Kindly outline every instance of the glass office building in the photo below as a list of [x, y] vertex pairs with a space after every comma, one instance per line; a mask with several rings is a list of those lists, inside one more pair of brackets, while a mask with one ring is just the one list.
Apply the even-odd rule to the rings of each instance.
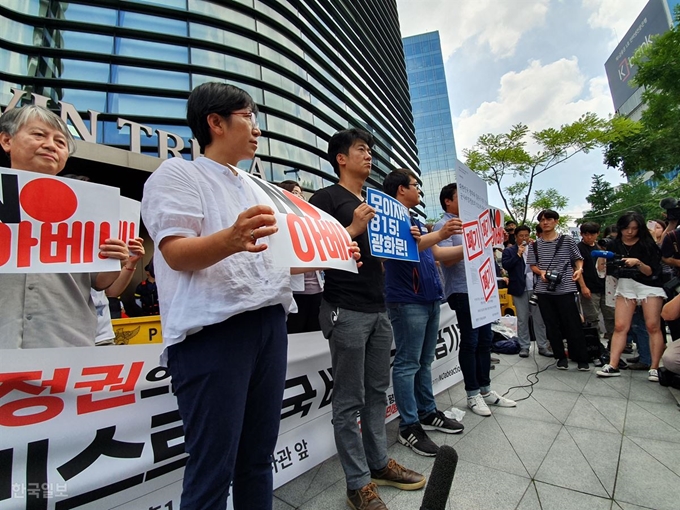
[[[369, 185], [379, 186], [387, 172], [398, 167], [416, 168], [418, 164], [407, 79], [395, 0], [364, 0], [348, 2], [337, 0], [101, 0], [95, 1], [3, 0], [0, 6], [0, 106], [40, 101], [63, 113], [69, 104], [81, 118], [79, 130], [70, 116], [75, 131], [86, 142], [117, 148], [129, 153], [166, 158], [177, 154], [187, 158], [198, 156], [185, 120], [185, 103], [191, 89], [206, 81], [224, 81], [248, 90], [260, 108], [259, 123], [263, 132], [258, 151], [267, 180], [297, 179], [309, 192], [337, 180], [326, 155], [327, 143], [334, 131], [357, 126], [372, 132], [377, 139]], [[95, 168], [86, 164], [68, 171], [89, 174], [98, 182], [127, 186], [128, 195], [138, 199], [146, 175], [102, 163]], [[71, 165], [77, 165], [80, 148]]]
[[444, 185], [455, 181], [456, 153], [446, 80], [439, 35], [438, 31], [403, 38], [403, 44], [413, 113], [423, 189], [426, 214], [429, 220], [437, 220], [443, 211], [439, 202], [439, 192]]

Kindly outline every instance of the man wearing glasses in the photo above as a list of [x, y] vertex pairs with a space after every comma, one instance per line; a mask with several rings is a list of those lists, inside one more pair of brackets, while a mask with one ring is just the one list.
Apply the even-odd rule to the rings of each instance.
[[205, 83], [192, 91], [187, 104], [187, 121], [205, 156], [191, 162], [178, 157], [164, 161], [146, 182], [141, 214], [155, 245], [154, 261], [159, 295], [164, 347], [160, 363], [168, 366], [185, 431], [185, 449], [189, 453], [184, 476], [181, 509], [226, 508], [229, 486], [232, 481], [234, 509], [271, 509], [273, 482], [271, 460], [277, 439], [287, 363], [286, 315], [293, 306], [289, 270], [275, 266], [265, 240], [277, 231], [272, 208], [258, 204], [254, 194], [235, 169], [240, 160], [253, 159], [258, 145], [257, 108], [252, 98], [242, 89], [220, 83]]

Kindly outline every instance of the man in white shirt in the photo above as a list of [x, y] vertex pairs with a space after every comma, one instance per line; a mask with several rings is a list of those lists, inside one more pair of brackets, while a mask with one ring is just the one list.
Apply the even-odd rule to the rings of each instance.
[[193, 90], [187, 104], [187, 120], [205, 155], [192, 162], [176, 157], [164, 162], [147, 181], [142, 204], [142, 217], [155, 244], [154, 262], [159, 295], [164, 345], [162, 360], [169, 368], [185, 432], [185, 447], [189, 455], [185, 471], [181, 507], [185, 509], [225, 508], [230, 485], [232, 481], [234, 509], [270, 509], [272, 505], [272, 455], [277, 439], [287, 363], [286, 315], [293, 306], [289, 270], [274, 265], [273, 256], [264, 241], [278, 230], [272, 208], [258, 204], [254, 194], [236, 171], [238, 161], [254, 158], [260, 133], [256, 118], [258, 110], [252, 98], [243, 90], [221, 83], [206, 83]]

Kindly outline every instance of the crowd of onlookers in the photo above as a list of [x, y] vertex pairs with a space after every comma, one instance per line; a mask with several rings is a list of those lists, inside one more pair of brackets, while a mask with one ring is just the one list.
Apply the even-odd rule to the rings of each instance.
[[[599, 224], [588, 221], [580, 225], [581, 240], [577, 242], [569, 236], [554, 234], [554, 224], [560, 217], [555, 211], [543, 211], [539, 214], [536, 241], [529, 237], [530, 228], [510, 222], [505, 226], [509, 235], [501, 262], [509, 277], [508, 292], [512, 295], [517, 312], [522, 357], [528, 356], [529, 336], [528, 322], [533, 323], [533, 331], [541, 354], [551, 355], [540, 345], [545, 323], [553, 352], [557, 352], [557, 369], [568, 369], [567, 357], [577, 362], [579, 370], [588, 370], [591, 360], [597, 366], [604, 365], [597, 372], [598, 377], [617, 377], [623, 369], [648, 371], [648, 380], [658, 382], [661, 358], [665, 367], [671, 374], [680, 372], [680, 349], [678, 342], [668, 343], [680, 339], [680, 298], [676, 297], [679, 289], [680, 253], [678, 246], [677, 219], [645, 221], [641, 214], [629, 211], [602, 232]], [[562, 355], [562, 338], [567, 340], [569, 356]], [[594, 327], [597, 337], [589, 339], [585, 331]], [[535, 307], [527, 306], [532, 292], [535, 296]], [[675, 217], [679, 211], [670, 209], [669, 218]], [[620, 359], [623, 353], [631, 355], [626, 361]], [[604, 343], [600, 345], [600, 332]]]

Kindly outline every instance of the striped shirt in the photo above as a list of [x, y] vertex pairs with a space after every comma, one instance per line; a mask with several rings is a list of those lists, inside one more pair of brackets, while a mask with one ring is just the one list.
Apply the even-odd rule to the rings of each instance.
[[[577, 292], [577, 284], [572, 280], [573, 274], [573, 265], [575, 261], [583, 258], [578, 249], [577, 244], [573, 237], [570, 236], [559, 236], [553, 240], [547, 241], [540, 239], [527, 250], [527, 264], [533, 266], [537, 266], [544, 271], [550, 270], [562, 273], [562, 280], [557, 286], [555, 291], [551, 292], [547, 290], [547, 283], [537, 277], [534, 289], [535, 293], [540, 294], [565, 294]], [[560, 237], [564, 237], [558, 252], [555, 253]], [[536, 250], [533, 246], [537, 246], [538, 256], [538, 262], [536, 259]]]

